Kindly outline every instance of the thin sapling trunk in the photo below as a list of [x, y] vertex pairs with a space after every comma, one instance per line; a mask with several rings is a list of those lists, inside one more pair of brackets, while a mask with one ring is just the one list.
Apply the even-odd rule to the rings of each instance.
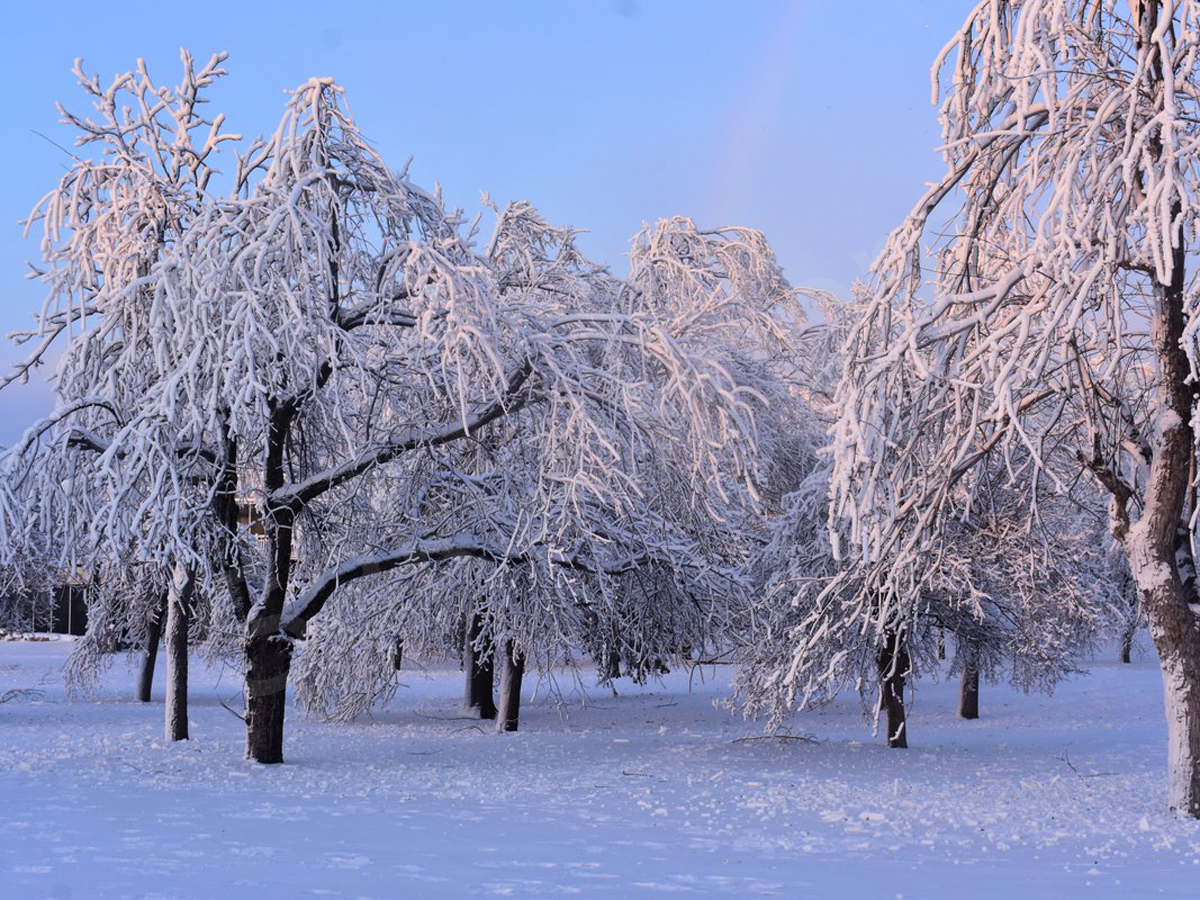
[[482, 614], [475, 613], [471, 616], [465, 637], [464, 652], [466, 663], [466, 679], [464, 701], [465, 710], [468, 714], [489, 720], [496, 718], [497, 712], [493, 694], [494, 682], [494, 653], [490, 647], [481, 644], [486, 624]]
[[506, 641], [503, 663], [500, 696], [500, 702], [497, 731], [518, 731], [522, 681], [525, 667], [525, 655], [517, 648], [513, 641]]
[[958, 715], [964, 719], [972, 720], [979, 718], [979, 690], [980, 674], [979, 670], [980, 646], [977, 639], [965, 637], [959, 639], [958, 651], [962, 664]]
[[166, 625], [167, 682], [165, 712], [165, 729], [167, 741], [188, 740], [188, 634], [191, 611], [190, 607], [194, 588], [194, 572], [181, 564], [176, 564], [168, 594]]
[[148, 624], [147, 641], [140, 670], [137, 691], [137, 699], [142, 702], [151, 702], [151, 697], [154, 674], [163, 627], [167, 614], [167, 607], [169, 596], [169, 591], [163, 591], [153, 616]]
[[904, 637], [891, 629], [885, 633], [885, 643], [878, 653], [877, 662], [881, 689], [880, 708], [885, 715], [887, 745], [891, 748], [907, 748], [907, 737], [906, 720], [903, 696], [906, 678], [910, 669], [910, 661]]

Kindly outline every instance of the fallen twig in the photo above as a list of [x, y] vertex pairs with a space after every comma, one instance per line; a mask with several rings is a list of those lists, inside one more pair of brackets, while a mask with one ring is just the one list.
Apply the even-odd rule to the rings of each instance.
[[42, 691], [35, 689], [11, 689], [0, 695], [0, 704], [6, 703], [16, 699], [35, 700], [40, 699], [43, 695]]
[[1064, 750], [1062, 754], [1055, 757], [1065, 763], [1069, 769], [1077, 775], [1082, 781], [1090, 778], [1113, 776], [1120, 774], [1115, 772], [1102, 772], [1086, 774], [1081, 773], [1073, 764], [1070, 760], [1068, 752]]
[[451, 716], [431, 715], [418, 712], [412, 713], [417, 717], [430, 720], [441, 721], [480, 721], [479, 717], [469, 715]]
[[244, 723], [246, 721], [246, 717], [229, 706], [222, 700], [218, 698], [219, 704], [233, 715]]
[[813, 744], [819, 743], [817, 739], [811, 736], [805, 735], [783, 734], [769, 734], [767, 735], [752, 735], [734, 739], [732, 743], [764, 741], [777, 740], [781, 742], [790, 741], [798, 741]]

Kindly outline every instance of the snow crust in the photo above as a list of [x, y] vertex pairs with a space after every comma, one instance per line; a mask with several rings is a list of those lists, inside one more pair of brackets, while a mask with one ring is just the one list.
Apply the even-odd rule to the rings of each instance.
[[728, 695], [729, 668], [706, 669], [672, 673], [662, 685], [639, 688], [620, 681], [620, 697], [590, 687], [584, 708], [577, 692], [561, 705], [547, 698], [544, 682], [522, 712], [521, 733], [502, 735], [458, 717], [460, 674], [448, 664], [410, 671], [391, 709], [348, 725], [293, 719], [286, 765], [264, 768], [241, 761], [242, 726], [218, 701], [238, 707], [235, 672], [194, 667], [191, 741], [167, 746], [161, 739], [161, 691], [151, 705], [131, 701], [134, 676], [119, 665], [109, 672], [95, 700], [67, 700], [58, 671], [71, 644], [0, 642], [0, 693], [21, 687], [43, 692], [0, 705], [0, 872], [4, 898], [231, 897], [654, 897], [665, 893], [745, 897], [1191, 897], [1200, 871], [1200, 824], [1167, 816], [1161, 757], [1165, 739], [1160, 679], [1153, 659], [1122, 666], [1104, 661], [1048, 698], [984, 686], [982, 720], [966, 723], [954, 717], [955, 684], [919, 685], [912, 716], [912, 750], [891, 751], [869, 740], [857, 700], [845, 699], [788, 723], [817, 741], [739, 740], [762, 732], [712, 703]]

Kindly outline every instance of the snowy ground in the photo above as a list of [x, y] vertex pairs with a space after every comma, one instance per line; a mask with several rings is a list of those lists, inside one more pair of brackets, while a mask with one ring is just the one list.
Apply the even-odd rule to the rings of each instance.
[[70, 646], [63, 642], [0, 642], [0, 691], [30, 687], [44, 693], [0, 705], [0, 896], [7, 898], [275, 898], [654, 897], [666, 894], [803, 897], [1197, 897], [1200, 887], [1200, 825], [1165, 815], [1164, 739], [1158, 674], [1151, 660], [1124, 667], [1104, 661], [1048, 698], [985, 686], [982, 721], [956, 720], [953, 685], [919, 684], [911, 722], [912, 750], [889, 751], [871, 738], [856, 698], [797, 718], [793, 727], [818, 741], [737, 741], [758, 731], [713, 703], [727, 694], [728, 670], [679, 673], [642, 690], [623, 683], [619, 698], [593, 688], [586, 706], [540, 698], [522, 711], [522, 732], [501, 736], [456, 718], [460, 688], [457, 670], [410, 671], [394, 705], [371, 720], [343, 726], [292, 718], [284, 767], [258, 767], [241, 760], [241, 723], [218, 703], [238, 704], [239, 685], [232, 671], [193, 672], [192, 741], [172, 746], [161, 741], [161, 705], [132, 702], [132, 676], [119, 661], [95, 701], [66, 700], [57, 671]]

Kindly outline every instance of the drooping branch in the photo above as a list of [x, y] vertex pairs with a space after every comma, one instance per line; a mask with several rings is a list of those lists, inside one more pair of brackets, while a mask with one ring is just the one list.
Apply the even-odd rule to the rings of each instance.
[[387, 572], [398, 567], [415, 563], [442, 561], [460, 557], [471, 557], [494, 562], [518, 563], [520, 559], [509, 555], [505, 548], [489, 545], [473, 535], [460, 535], [452, 538], [412, 542], [390, 551], [360, 556], [347, 560], [314, 582], [295, 600], [286, 606], [280, 618], [282, 632], [296, 638], [303, 634], [305, 624], [319, 612], [338, 588], [365, 576]]
[[503, 416], [514, 414], [530, 400], [532, 395], [524, 389], [533, 371], [532, 363], [527, 361], [510, 375], [502, 395], [472, 414], [465, 420], [437, 428], [411, 428], [392, 436], [383, 444], [365, 451], [350, 460], [311, 476], [300, 482], [285, 485], [270, 492], [266, 501], [270, 508], [299, 510], [326, 492], [347, 482], [374, 468], [384, 465], [406, 452], [422, 447], [436, 447], [470, 436]]

